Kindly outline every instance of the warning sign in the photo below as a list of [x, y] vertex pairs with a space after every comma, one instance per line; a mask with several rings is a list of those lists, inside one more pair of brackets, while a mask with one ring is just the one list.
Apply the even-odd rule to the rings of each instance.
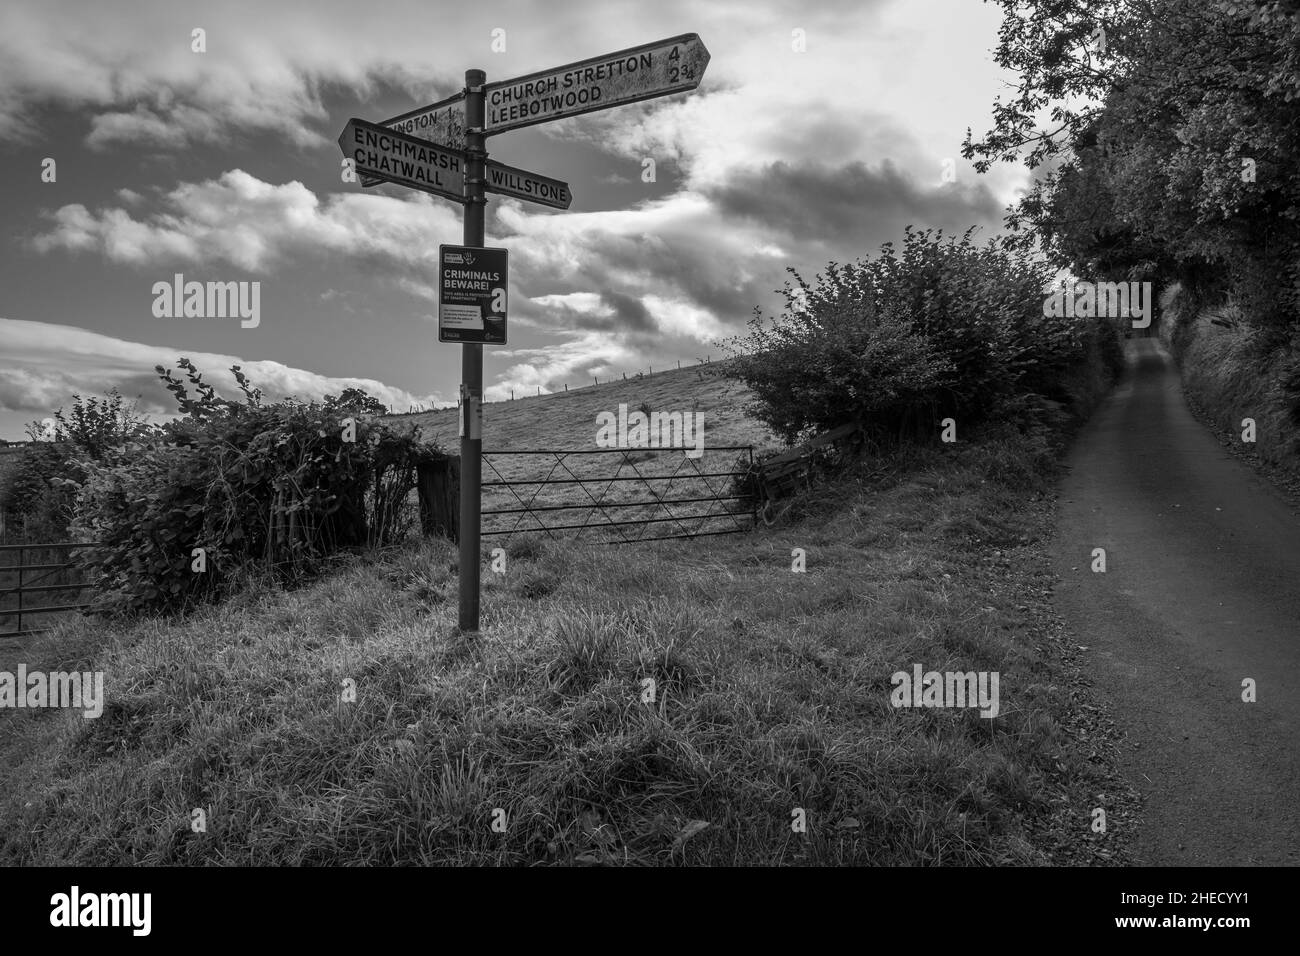
[[439, 341], [466, 344], [505, 344], [508, 288], [507, 250], [447, 245], [439, 245]]

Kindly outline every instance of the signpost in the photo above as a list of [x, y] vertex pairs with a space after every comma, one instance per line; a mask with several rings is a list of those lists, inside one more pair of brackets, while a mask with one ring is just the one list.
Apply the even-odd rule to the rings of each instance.
[[446, 148], [353, 117], [338, 140], [345, 155], [354, 161], [357, 172], [382, 181], [395, 183], [438, 195], [460, 202], [465, 202], [465, 181], [466, 155], [463, 151]]
[[506, 344], [506, 330], [508, 283], [508, 251], [504, 249], [487, 249], [443, 244], [439, 248], [439, 308], [438, 313], [439, 341], [466, 344]]
[[505, 344], [508, 289], [507, 250], [483, 248], [487, 191], [561, 209], [569, 208], [573, 195], [567, 183], [487, 160], [485, 137], [496, 133], [697, 88], [710, 58], [698, 35], [690, 33], [489, 85], [483, 70], [466, 70], [463, 93], [376, 124], [352, 118], [338, 140], [346, 158], [352, 159], [362, 184], [395, 183], [439, 195], [464, 204], [463, 246], [439, 246], [439, 341], [462, 344], [462, 365], [460, 441], [461, 472], [459, 526], [459, 628], [466, 632], [478, 631], [480, 590], [482, 345]]
[[460, 149], [465, 147], [465, 124], [466, 94], [462, 91], [452, 96], [425, 107], [383, 121], [379, 125], [444, 146]]
[[572, 193], [567, 183], [489, 160], [487, 164], [487, 181], [485, 185], [487, 191], [530, 201], [560, 209], [568, 209], [572, 201]]
[[709, 60], [709, 54], [697, 34], [691, 33], [491, 84], [486, 87], [487, 135], [630, 103], [667, 94], [692, 90], [698, 87]]
[[[463, 91], [448, 98], [425, 107], [382, 121], [379, 126], [429, 141], [438, 145], [460, 150], [465, 149], [465, 94]], [[361, 177], [362, 186], [376, 185], [384, 180], [371, 177]]]

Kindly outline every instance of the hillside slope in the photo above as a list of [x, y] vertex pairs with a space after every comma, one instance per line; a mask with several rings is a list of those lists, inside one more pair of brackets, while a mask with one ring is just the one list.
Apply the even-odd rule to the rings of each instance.
[[[1264, 474], [1274, 484], [1300, 502], [1300, 390], [1300, 353], [1284, 347], [1262, 355], [1254, 330], [1244, 323], [1237, 309], [1226, 307], [1193, 314], [1177, 286], [1166, 295], [1164, 308], [1170, 320], [1161, 326], [1161, 339], [1178, 363], [1184, 395], [1193, 414], [1215, 432], [1225, 450]], [[1245, 418], [1254, 422], [1254, 441], [1243, 440]]]
[[[744, 413], [744, 407], [752, 398], [746, 386], [722, 377], [722, 362], [703, 365], [547, 394], [521, 396], [515, 401], [488, 402], [483, 405], [484, 450], [499, 449], [595, 447], [598, 413], [617, 412], [620, 402], [633, 411], [646, 402], [654, 411], [704, 412], [707, 441], [709, 445], [771, 444], [776, 441], [767, 428]], [[448, 408], [430, 412], [391, 416], [385, 420], [396, 426], [418, 425], [425, 436], [436, 440], [454, 454], [458, 443], [457, 408]]]

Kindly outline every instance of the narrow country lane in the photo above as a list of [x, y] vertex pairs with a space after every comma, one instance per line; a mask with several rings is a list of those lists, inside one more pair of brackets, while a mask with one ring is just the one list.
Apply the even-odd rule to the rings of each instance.
[[[1121, 769], [1146, 799], [1145, 822], [1135, 839], [1135, 862], [1154, 865], [1300, 864], [1300, 516], [1272, 487], [1230, 456], [1187, 409], [1173, 360], [1155, 339], [1133, 339], [1127, 376], [1080, 436], [1069, 458], [1070, 471], [1061, 488], [1061, 515], [1052, 558], [1062, 582], [1055, 597], [1079, 644], [1087, 646], [1099, 690], [1114, 702], [1117, 721], [1127, 732]], [[1242, 702], [1244, 678], [1256, 681], [1258, 702]], [[1094, 548], [1105, 548], [1106, 573], [1092, 571]]]

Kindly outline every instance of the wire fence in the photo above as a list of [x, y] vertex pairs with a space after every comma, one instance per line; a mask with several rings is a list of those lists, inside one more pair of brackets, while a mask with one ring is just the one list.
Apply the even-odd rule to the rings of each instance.
[[[633, 381], [672, 371], [679, 371], [684, 368], [709, 366], [713, 364], [711, 354], [697, 358], [694, 366], [689, 364], [685, 365], [679, 360], [661, 365], [657, 372], [652, 364], [645, 369], [638, 369], [609, 374], [603, 378], [594, 374], [590, 383], [584, 382], [574, 386], [574, 390], [620, 382]], [[454, 404], [439, 406], [410, 405], [407, 411], [398, 411], [391, 406], [388, 415], [393, 417], [422, 414], [434, 411], [459, 407], [459, 400]], [[500, 399], [496, 401], [511, 401], [517, 398], [542, 397], [540, 386], [536, 386], [534, 396], [528, 396], [525, 390], [519, 390], [518, 396], [513, 388], [509, 399]], [[571, 391], [568, 383], [561, 383], [559, 388], [544, 394], [554, 394]], [[485, 401], [485, 405], [493, 403]]]

